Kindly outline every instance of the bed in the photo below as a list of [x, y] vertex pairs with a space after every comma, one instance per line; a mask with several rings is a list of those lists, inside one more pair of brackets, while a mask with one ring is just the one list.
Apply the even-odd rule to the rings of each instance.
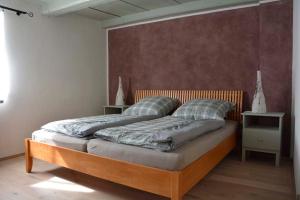
[[[105, 155], [97, 153], [93, 154], [79, 151], [73, 149], [47, 144], [29, 139], [25, 139], [25, 144], [26, 172], [31, 173], [33, 162], [33, 158], [39, 159], [81, 172], [100, 178], [124, 185], [170, 198], [173, 200], [181, 200], [183, 196], [226, 156], [236, 145], [236, 140], [235, 129], [228, 129], [234, 133], [230, 133], [219, 139], [218, 144], [214, 144], [212, 148], [206, 152], [202, 152], [200, 157], [196, 159], [194, 158], [187, 164], [169, 166], [165, 167], [157, 166], [150, 166], [144, 163]], [[210, 90], [212, 91], [204, 90], [137, 90], [135, 96], [136, 102], [145, 97], [159, 95], [177, 98], [183, 103], [189, 100], [197, 98], [218, 99], [226, 100], [236, 104], [235, 110], [228, 115], [228, 119], [240, 122], [241, 118], [240, 114], [242, 110], [243, 92], [236, 90]], [[185, 151], [178, 154], [184, 155]]]

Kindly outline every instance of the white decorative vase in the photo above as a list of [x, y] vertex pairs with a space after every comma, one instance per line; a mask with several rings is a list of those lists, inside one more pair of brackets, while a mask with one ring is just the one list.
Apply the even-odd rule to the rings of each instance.
[[119, 84], [117, 93], [116, 98], [115, 104], [118, 105], [125, 105], [124, 98], [124, 94], [122, 86], [122, 81], [120, 75], [119, 77]]
[[264, 95], [262, 86], [261, 73], [260, 71], [257, 71], [257, 78], [256, 89], [253, 100], [252, 105], [252, 112], [257, 113], [265, 113], [267, 111], [266, 108], [265, 96]]

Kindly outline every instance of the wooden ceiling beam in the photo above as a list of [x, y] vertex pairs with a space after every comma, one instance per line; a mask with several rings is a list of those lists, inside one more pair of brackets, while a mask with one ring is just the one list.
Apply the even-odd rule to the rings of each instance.
[[199, 1], [194, 1], [177, 5], [159, 8], [134, 14], [123, 16], [119, 18], [115, 18], [101, 21], [102, 27], [105, 28], [109, 28], [122, 25], [141, 22], [146, 21], [169, 17], [181, 15], [198, 12], [211, 10], [215, 10], [230, 7], [247, 5], [252, 4], [258, 4], [261, 2], [258, 0], [203, 0]]
[[117, 0], [52, 0], [45, 4], [44, 3], [43, 10], [43, 14], [47, 15], [51, 15], [56, 16], [66, 14], [71, 12], [75, 12], [80, 10], [85, 9], [89, 7], [98, 6], [102, 4], [109, 3], [115, 1], [119, 1]]

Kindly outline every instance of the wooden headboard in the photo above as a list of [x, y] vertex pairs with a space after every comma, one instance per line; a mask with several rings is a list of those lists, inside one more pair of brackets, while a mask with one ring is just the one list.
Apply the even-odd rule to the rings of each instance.
[[235, 103], [236, 107], [234, 111], [230, 112], [228, 115], [228, 119], [237, 121], [241, 121], [241, 114], [243, 106], [243, 91], [239, 90], [137, 90], [135, 94], [135, 102], [137, 102], [143, 98], [149, 96], [166, 96], [179, 99], [179, 100], [182, 104], [190, 100], [199, 98], [208, 99], [217, 99], [224, 100]]

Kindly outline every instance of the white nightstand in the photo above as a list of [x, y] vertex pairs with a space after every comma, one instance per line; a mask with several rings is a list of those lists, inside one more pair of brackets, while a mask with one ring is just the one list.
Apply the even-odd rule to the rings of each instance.
[[104, 106], [104, 114], [120, 114], [126, 110], [129, 106], [130, 105], [107, 105], [109, 106]]
[[[247, 112], [242, 113], [243, 117], [243, 124], [242, 147], [242, 160], [245, 161], [246, 157], [246, 151], [255, 151], [268, 153], [272, 153], [276, 155], [276, 160], [275, 162], [276, 166], [279, 166], [280, 159], [281, 145], [282, 130], [284, 113], [280, 112], [257, 113]], [[260, 122], [265, 121], [271, 121], [271, 123], [266, 124]], [[269, 118], [262, 121], [261, 118]]]

